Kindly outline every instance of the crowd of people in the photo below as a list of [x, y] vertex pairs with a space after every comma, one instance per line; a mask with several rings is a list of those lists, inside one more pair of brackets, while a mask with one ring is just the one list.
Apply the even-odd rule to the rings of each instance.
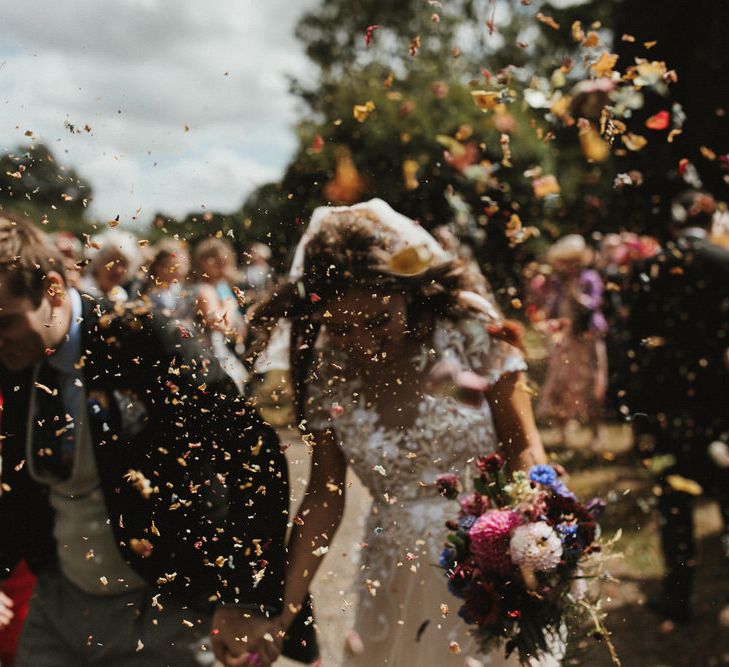
[[669, 235], [663, 247], [653, 238], [628, 233], [607, 235], [591, 249], [583, 237], [572, 233], [555, 242], [546, 253], [546, 267], [529, 272], [529, 318], [536, 329], [546, 335], [548, 342], [548, 368], [536, 411], [543, 424], [560, 428], [562, 443], [568, 442], [564, 426], [572, 419], [589, 426], [593, 435], [591, 447], [599, 453], [604, 446], [601, 423], [609, 410], [633, 423], [634, 449], [640, 462], [659, 466], [658, 508], [661, 545], [666, 568], [662, 593], [649, 601], [649, 607], [669, 623], [690, 621], [696, 555], [692, 509], [696, 496], [707, 495], [718, 501], [723, 524], [722, 548], [729, 559], [729, 285], [729, 255], [725, 216], [720, 213], [712, 196], [704, 192], [688, 191], [674, 201]]
[[[438, 609], [447, 597], [443, 575], [436, 570], [448, 508], [440, 503], [434, 480], [440, 475], [464, 471], [472, 458], [499, 450], [514, 471], [548, 461], [536, 420], [564, 433], [572, 419], [589, 426], [595, 451], [603, 448], [605, 404], [634, 423], [638, 455], [668, 454], [672, 457], [661, 477], [660, 515], [666, 570], [663, 596], [651, 603], [657, 614], [676, 622], [688, 622], [695, 560], [687, 479], [718, 499], [729, 531], [729, 410], [729, 252], [708, 239], [717, 206], [707, 193], [690, 192], [675, 202], [671, 241], [659, 242], [627, 233], [589, 240], [570, 233], [525, 269], [526, 319], [547, 341], [547, 373], [533, 413], [520, 326], [504, 317], [483, 274], [445, 227], [431, 234], [381, 201], [317, 209], [297, 247], [287, 276], [275, 282], [267, 245], [255, 242], [239, 256], [225, 237], [211, 237], [193, 246], [171, 238], [152, 247], [115, 228], [83, 242], [66, 233], [48, 237], [29, 219], [0, 212], [0, 427], [2, 452], [0, 503], [0, 665], [202, 665], [269, 665], [282, 653], [310, 664], [318, 652], [309, 588], [342, 518], [350, 466], [372, 496], [359, 572], [363, 582], [354, 628], [363, 645], [347, 653], [345, 664], [482, 664], [465, 626], [455, 614], [424, 626], [417, 610]], [[285, 370], [290, 378], [295, 416], [311, 455], [311, 476], [300, 507], [289, 507], [288, 472], [278, 436], [249, 400], [253, 376]], [[558, 665], [560, 648], [532, 664]]]

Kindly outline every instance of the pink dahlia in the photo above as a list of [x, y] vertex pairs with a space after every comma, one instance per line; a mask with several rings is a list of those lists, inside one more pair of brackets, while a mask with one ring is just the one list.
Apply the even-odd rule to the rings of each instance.
[[510, 539], [512, 531], [522, 523], [521, 516], [510, 510], [490, 510], [478, 518], [469, 531], [471, 542], [471, 550], [477, 563], [483, 571], [491, 571], [503, 576], [507, 575], [513, 567], [509, 552]]

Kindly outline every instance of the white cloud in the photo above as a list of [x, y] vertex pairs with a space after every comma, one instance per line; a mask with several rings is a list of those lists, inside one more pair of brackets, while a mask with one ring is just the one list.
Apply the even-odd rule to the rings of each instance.
[[[118, 212], [127, 220], [135, 214], [146, 220], [158, 209], [179, 215], [193, 209], [234, 210], [254, 186], [278, 176], [294, 148], [295, 99], [287, 93], [286, 73], [306, 75], [307, 63], [292, 31], [298, 17], [315, 0], [213, 0], [203, 3], [192, 0], [123, 0], [100, 2], [93, 0], [30, 0], [4, 5], [0, 31], [0, 148], [9, 149], [25, 141], [23, 134], [28, 129], [52, 148], [61, 162], [74, 166], [95, 187], [94, 213], [103, 218]], [[63, 122], [92, 127], [92, 133], [70, 134]]]

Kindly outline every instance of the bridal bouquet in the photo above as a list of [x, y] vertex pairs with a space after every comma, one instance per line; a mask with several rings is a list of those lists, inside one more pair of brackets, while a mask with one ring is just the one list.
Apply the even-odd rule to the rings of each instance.
[[[566, 486], [552, 465], [536, 465], [527, 472], [516, 472], [509, 476], [504, 467], [504, 459], [498, 453], [476, 459], [478, 474], [474, 481], [475, 491], [459, 498], [460, 510], [456, 519], [446, 522], [450, 532], [439, 562], [448, 579], [449, 590], [463, 601], [459, 614], [466, 623], [474, 626], [472, 633], [485, 653], [503, 643], [508, 657], [516, 649], [522, 662], [528, 664], [530, 659], [550, 655], [560, 659], [565, 651], [568, 630], [591, 619], [598, 635], [605, 638], [614, 657], [614, 651], [601, 621], [599, 605], [588, 593], [587, 579], [597, 576], [603, 556], [597, 520], [605, 504], [598, 498], [583, 505]], [[461, 491], [458, 475], [441, 475], [436, 482], [442, 495], [455, 500]]]

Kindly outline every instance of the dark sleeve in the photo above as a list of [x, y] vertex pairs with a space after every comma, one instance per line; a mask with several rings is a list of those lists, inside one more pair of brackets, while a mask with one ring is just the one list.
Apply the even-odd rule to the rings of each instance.
[[286, 563], [285, 543], [289, 498], [287, 465], [279, 445], [278, 437], [270, 427], [264, 425], [249, 406], [244, 416], [239, 409], [232, 415], [223, 408], [219, 415], [221, 419], [218, 438], [229, 455], [228, 478], [229, 501], [227, 526], [240, 557], [236, 557], [235, 586], [228, 585], [221, 590], [221, 600], [225, 602], [261, 604], [280, 612]]
[[[14, 428], [9, 418], [12, 409], [10, 405], [11, 401], [12, 383], [8, 382], [9, 374], [5, 369], [0, 368], [3, 375], [3, 381], [0, 385], [0, 435], [0, 581], [7, 578], [20, 560], [21, 555], [22, 515], [22, 486], [17, 469], [20, 460], [17, 449], [21, 439], [20, 434], [13, 434]], [[15, 424], [19, 423], [15, 414]]]
[[12, 373], [0, 367], [0, 389], [4, 398], [4, 407], [0, 417], [0, 535], [0, 579], [6, 578], [22, 558], [35, 573], [53, 566], [56, 560], [56, 547], [53, 535], [53, 512], [48, 501], [48, 488], [33, 481], [28, 474], [25, 446], [27, 424], [33, 369]]
[[19, 539], [22, 528], [19, 519], [21, 515], [20, 508], [13, 501], [13, 493], [4, 491], [0, 497], [0, 581], [7, 578], [18, 563], [21, 556]]
[[[140, 384], [153, 366], [166, 402], [173, 402], [173, 419], [185, 425], [185, 436], [179, 444], [179, 455], [193, 454], [187, 458], [189, 475], [201, 482], [209, 495], [210, 515], [224, 527], [208, 550], [228, 560], [224, 567], [215, 567], [219, 582], [216, 593], [222, 603], [262, 605], [279, 611], [283, 594], [285, 546], [289, 496], [287, 466], [275, 432], [239, 394], [235, 385], [214, 358], [207, 357], [183, 325], [156, 312], [143, 318], [141, 327], [128, 329], [136, 339], [127, 346], [129, 350], [143, 350], [130, 365], [140, 370]], [[189, 443], [201, 443], [193, 450], [188, 450]]]

